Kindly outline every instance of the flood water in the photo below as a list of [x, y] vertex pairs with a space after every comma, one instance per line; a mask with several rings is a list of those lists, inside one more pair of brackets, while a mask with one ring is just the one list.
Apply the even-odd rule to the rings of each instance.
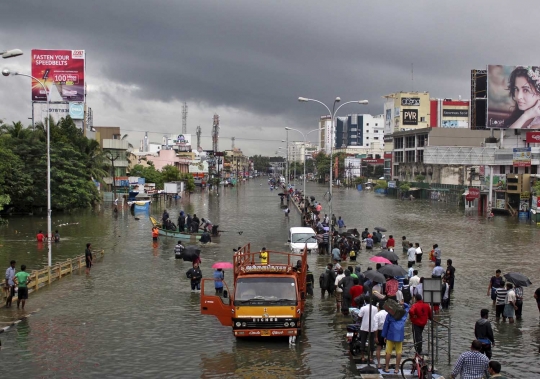
[[[316, 297], [308, 301], [305, 331], [292, 348], [283, 340], [235, 340], [230, 328], [221, 326], [215, 317], [199, 315], [199, 295], [191, 292], [185, 275], [190, 263], [175, 260], [172, 252], [177, 240], [161, 237], [157, 247], [152, 243], [149, 218], [143, 217], [136, 221], [127, 209], [114, 216], [108, 205], [99, 210], [53, 216], [53, 229], [59, 229], [63, 241], [53, 245], [53, 263], [82, 253], [86, 243], [91, 241], [94, 249], [105, 249], [104, 260], [96, 263], [89, 278], [81, 272], [30, 295], [26, 312], [39, 311], [1, 335], [0, 377], [11, 376], [34, 378], [90, 378], [105, 377], [128, 378], [301, 378], [314, 377], [343, 378], [354, 377], [357, 372], [344, 347], [344, 327], [351, 319], [336, 314], [334, 300]], [[532, 278], [533, 286], [525, 289], [524, 319], [513, 325], [493, 322], [497, 345], [492, 357], [502, 363], [504, 372], [510, 377], [529, 378], [540, 377], [539, 353], [540, 345], [539, 314], [532, 294], [540, 284], [540, 272], [537, 261], [540, 239], [540, 228], [501, 217], [489, 222], [473, 213], [468, 214], [452, 205], [427, 201], [403, 201], [349, 189], [335, 189], [334, 194], [334, 214], [342, 216], [349, 228], [384, 227], [399, 241], [404, 234], [411, 241], [420, 243], [426, 253], [435, 242], [442, 248], [443, 262], [452, 257], [456, 271], [454, 300], [448, 313], [442, 317], [452, 325], [452, 362], [469, 347], [474, 338], [473, 329], [481, 308], [492, 309], [490, 298], [486, 295], [489, 279], [496, 270], [521, 272]], [[232, 261], [232, 248], [251, 242], [253, 249], [285, 250], [289, 226], [300, 226], [300, 215], [292, 208], [289, 220], [280, 209], [277, 193], [268, 189], [265, 177], [247, 182], [238, 188], [220, 189], [219, 195], [206, 191], [167, 207], [172, 218], [176, 218], [180, 209], [210, 219], [224, 231], [218, 242], [201, 250], [203, 276], [210, 277], [214, 261]], [[9, 225], [0, 227], [0, 266], [2, 274], [12, 258], [34, 270], [47, 264], [47, 246], [36, 245], [35, 236], [38, 229], [46, 230], [46, 218], [34, 216], [9, 218]], [[307, 260], [317, 280], [329, 258], [311, 254]], [[1, 308], [0, 325], [23, 314], [21, 310]], [[327, 188], [308, 182], [308, 193], [321, 199]], [[363, 270], [367, 269], [369, 256], [364, 250], [357, 259]], [[425, 261], [419, 273], [430, 278], [432, 268]], [[152, 214], [159, 217], [165, 204], [153, 204]], [[442, 354], [439, 369], [444, 375], [450, 372]], [[226, 272], [226, 280], [232, 278], [232, 273]]]

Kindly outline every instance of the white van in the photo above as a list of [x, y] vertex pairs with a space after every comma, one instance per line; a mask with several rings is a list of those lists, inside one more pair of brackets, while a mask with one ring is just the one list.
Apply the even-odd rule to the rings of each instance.
[[312, 252], [317, 253], [318, 251], [318, 245], [317, 241], [315, 237], [316, 235], [312, 228], [308, 227], [291, 227], [289, 234], [289, 240], [291, 251], [294, 253], [298, 253], [302, 252], [307, 244], [308, 253]]

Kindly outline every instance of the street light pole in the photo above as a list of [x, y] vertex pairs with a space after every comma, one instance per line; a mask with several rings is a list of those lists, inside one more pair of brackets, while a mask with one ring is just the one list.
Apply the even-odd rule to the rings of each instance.
[[49, 269], [52, 265], [52, 220], [51, 216], [52, 211], [51, 206], [51, 175], [50, 152], [50, 117], [49, 113], [50, 103], [50, 97], [46, 87], [44, 83], [38, 79], [31, 75], [19, 73], [18, 72], [12, 73], [7, 69], [4, 69], [2, 72], [3, 76], [16, 75], [28, 77], [38, 82], [42, 87], [45, 92], [46, 98], [47, 116], [46, 120], [47, 150], [47, 229], [48, 251], [48, 263]]
[[[335, 108], [336, 104], [341, 101], [341, 97], [336, 97], [333, 104], [332, 111], [330, 109], [327, 105], [320, 101], [319, 100], [302, 97], [298, 97], [298, 101], [302, 102], [306, 102], [310, 101], [318, 103], [324, 106], [327, 110], [331, 117], [330, 136], [330, 155], [329, 194], [329, 214], [332, 218], [332, 198], [333, 162], [332, 152], [334, 143], [334, 128], [335, 116], [341, 107], [347, 104], [354, 103], [366, 105], [368, 104], [368, 100], [353, 101], [349, 101], [342, 104], [336, 109]], [[331, 235], [329, 241], [329, 250], [331, 253], [333, 240], [332, 231], [330, 227]]]

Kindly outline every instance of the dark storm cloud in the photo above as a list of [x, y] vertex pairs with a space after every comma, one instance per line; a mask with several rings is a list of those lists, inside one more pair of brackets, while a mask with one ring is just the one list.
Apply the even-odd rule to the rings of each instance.
[[[307, 96], [331, 103], [336, 95], [344, 100], [369, 99], [369, 107], [343, 107], [344, 112], [382, 113], [382, 95], [401, 90], [427, 90], [434, 97], [469, 97], [470, 68], [483, 68], [487, 63], [538, 63], [528, 47], [537, 45], [534, 34], [522, 34], [519, 39], [514, 37], [521, 28], [536, 24], [536, 12], [524, 12], [528, 5], [537, 6], [533, 1], [525, 2], [517, 9], [513, 2], [481, 1], [348, 1], [204, 1], [149, 1], [115, 0], [99, 1], [38, 0], [34, 1], [2, 2], [0, 34], [4, 42], [28, 51], [32, 48], [81, 48], [87, 51], [88, 80], [95, 78], [138, 88], [134, 93], [137, 98], [166, 102], [177, 100], [206, 105], [210, 108], [223, 107], [242, 110], [257, 115], [277, 116], [302, 126], [313, 125], [317, 116], [326, 112], [317, 104], [297, 104], [297, 96]], [[130, 108], [121, 105], [122, 99], [113, 99], [103, 92], [101, 98], [119, 111]], [[410, 64], [414, 62], [414, 84]]]

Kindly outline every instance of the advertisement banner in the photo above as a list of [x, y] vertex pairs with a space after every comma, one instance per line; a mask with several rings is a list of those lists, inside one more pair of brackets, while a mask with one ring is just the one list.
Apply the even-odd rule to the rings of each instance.
[[401, 99], [401, 105], [404, 106], [420, 106], [420, 98], [418, 97], [404, 97], [402, 98]]
[[468, 118], [469, 114], [469, 113], [468, 109], [444, 109], [443, 107], [443, 117], [453, 117], [464, 118]]
[[540, 129], [540, 110], [540, 103], [536, 104], [540, 97], [540, 66], [516, 66], [488, 65], [488, 96], [487, 127], [501, 129]]
[[406, 109], [404, 110], [403, 111], [403, 125], [418, 125], [418, 110]]
[[[57, 100], [81, 102], [85, 101], [85, 50], [47, 50], [33, 49], [31, 56], [31, 71], [33, 76], [40, 80], [44, 84], [48, 91], [52, 100]], [[32, 79], [32, 101], [41, 101], [45, 102], [47, 98], [42, 86], [36, 81]]]
[[513, 166], [516, 167], [530, 167], [531, 165], [531, 149], [530, 147], [528, 148], [513, 148]]
[[526, 135], [526, 142], [529, 143], [540, 143], [540, 131], [535, 131], [537, 132], [527, 132]]
[[471, 198], [476, 199], [480, 197], [480, 189], [478, 188], [473, 187], [469, 187], [468, 192], [469, 190], [469, 194], [467, 196]]
[[84, 103], [82, 102], [70, 102], [69, 105], [69, 116], [74, 120], [83, 120], [84, 118]]

